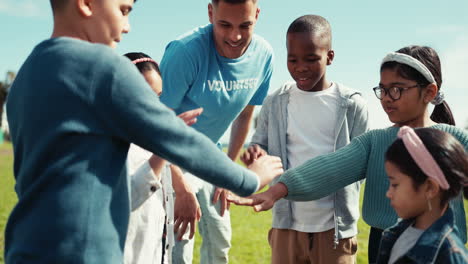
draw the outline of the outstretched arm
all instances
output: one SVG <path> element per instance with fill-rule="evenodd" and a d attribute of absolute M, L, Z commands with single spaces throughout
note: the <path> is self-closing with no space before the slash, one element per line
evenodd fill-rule
<path fill-rule="evenodd" d="M 288 192 L 286 185 L 282 183 L 277 183 L 269 188 L 267 191 L 249 196 L 250 197 L 241 197 L 234 195 L 230 195 L 228 198 L 229 201 L 237 205 L 248 206 L 253 206 L 255 211 L 257 212 L 269 210 L 271 209 L 276 201 L 286 196 Z"/>
<path fill-rule="evenodd" d="M 277 169 L 261 170 L 261 173 L 252 172 L 233 162 L 225 155 L 205 136 L 187 126 L 175 116 L 173 112 L 160 102 L 156 94 L 148 88 L 147 84 L 135 67 L 123 58 L 119 58 L 120 61 L 110 64 L 111 69 L 108 78 L 95 78 L 92 87 L 96 92 L 94 100 L 101 102 L 93 105 L 99 108 L 96 112 L 103 128 L 111 132 L 114 137 L 125 142 L 132 142 L 173 163 L 212 184 L 232 190 L 240 195 L 247 196 L 258 190 L 259 182 L 270 182 L 276 175 Z M 162 97 L 167 92 L 163 91 Z M 105 64 L 109 66 L 109 61 Z"/>
<path fill-rule="evenodd" d="M 139 206 L 151 196 L 155 191 L 161 187 L 160 180 L 160 175 L 165 163 L 165 160 L 154 154 L 131 175 L 132 201 L 132 211 L 136 210 Z M 197 118 L 203 110 L 202 108 L 187 111 L 177 116 L 182 119 L 187 125 L 191 125 L 196 122 Z M 128 159 L 132 159 L 133 155 L 137 153 L 139 150 L 130 148 Z M 185 197 L 181 192 L 180 196 L 184 198 Z"/>
<path fill-rule="evenodd" d="M 307 161 L 303 164 L 293 169 L 288 170 L 279 178 L 278 182 L 284 184 L 287 188 L 288 192 L 286 199 L 298 201 L 309 201 L 319 199 L 324 197 L 350 184 L 365 178 L 369 156 L 370 149 L 365 147 L 361 139 L 368 134 L 362 136 L 352 140 L 350 144 L 334 152 L 316 157 Z"/>
<path fill-rule="evenodd" d="M 270 209 L 276 201 L 282 198 L 297 201 L 308 201 L 320 199 L 354 182 L 364 179 L 366 174 L 367 166 L 369 155 L 369 149 L 363 146 L 370 144 L 366 142 L 366 134 L 352 141 L 349 145 L 340 149 L 336 152 L 324 155 L 311 159 L 302 165 L 287 171 L 280 177 L 278 183 L 269 188 L 266 192 L 252 195 L 246 198 L 242 198 L 234 196 L 229 197 L 230 202 L 241 205 L 255 206 L 255 210 L 260 211 Z"/>

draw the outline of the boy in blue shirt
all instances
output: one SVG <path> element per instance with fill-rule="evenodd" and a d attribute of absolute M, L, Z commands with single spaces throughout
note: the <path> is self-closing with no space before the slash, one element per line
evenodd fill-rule
<path fill-rule="evenodd" d="M 260 177 L 260 183 L 255 174 L 233 163 L 213 146 L 209 139 L 187 126 L 162 104 L 137 70 L 127 59 L 120 56 L 112 49 L 129 30 L 128 16 L 134 4 L 134 0 L 51 0 L 54 17 L 54 30 L 51 38 L 38 44 L 22 66 L 11 89 L 7 103 L 8 115 L 14 149 L 14 172 L 16 180 L 16 190 L 19 200 L 8 220 L 5 236 L 5 263 L 122 263 L 122 256 L 130 210 L 129 182 L 125 163 L 130 141 L 202 177 L 206 180 L 244 195 L 251 194 L 281 170 L 266 170 L 269 162 L 275 163 L 273 158 L 261 162 L 254 169 Z"/>
<path fill-rule="evenodd" d="M 268 91 L 273 66 L 273 54 L 271 46 L 263 39 L 252 33 L 260 11 L 255 0 L 214 0 L 208 5 L 209 17 L 211 24 L 197 28 L 169 44 L 161 62 L 161 71 L 165 88 L 160 100 L 178 113 L 203 106 L 203 113 L 199 116 L 194 128 L 207 136 L 216 144 L 232 122 L 232 128 L 228 154 L 229 158 L 236 160 L 246 138 L 255 105 L 261 105 Z M 231 231 L 229 213 L 224 214 L 227 204 L 225 192 L 209 184 L 203 183 L 197 195 L 202 211 L 202 215 L 199 225 L 200 233 L 203 238 L 201 249 L 201 263 L 227 263 L 230 245 Z M 175 262 L 191 263 L 194 242 L 185 240 L 176 244 L 173 260 Z"/>

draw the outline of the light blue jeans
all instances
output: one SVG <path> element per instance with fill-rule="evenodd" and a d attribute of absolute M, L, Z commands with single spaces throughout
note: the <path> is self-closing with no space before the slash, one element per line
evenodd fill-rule
<path fill-rule="evenodd" d="M 207 264 L 219 264 L 228 263 L 228 255 L 231 244 L 231 227 L 229 211 L 225 211 L 224 217 L 220 217 L 220 203 L 213 205 L 211 201 L 216 187 L 208 183 L 204 183 L 196 195 L 202 212 L 202 216 L 198 225 L 199 232 L 202 238 L 202 242 L 200 250 L 200 263 Z M 193 257 L 193 252 L 194 240 L 184 239 L 180 241 L 176 241 L 172 253 L 172 262 L 175 264 L 183 264 L 192 263 Z"/>

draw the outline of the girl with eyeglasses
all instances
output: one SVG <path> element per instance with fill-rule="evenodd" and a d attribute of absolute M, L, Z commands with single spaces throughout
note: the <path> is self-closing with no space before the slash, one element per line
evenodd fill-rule
<path fill-rule="evenodd" d="M 269 188 L 266 192 L 254 195 L 249 199 L 242 199 L 235 201 L 239 204 L 254 206 L 255 211 L 269 210 L 280 197 L 296 201 L 308 201 L 322 198 L 352 183 L 366 179 L 362 212 L 364 221 L 371 226 L 368 251 L 369 263 L 375 263 L 378 252 L 379 244 L 383 229 L 393 226 L 397 221 L 398 217 L 385 195 L 390 184 L 384 166 L 386 149 L 395 141 L 400 127 L 407 126 L 414 128 L 421 127 L 430 127 L 450 133 L 467 149 L 468 145 L 468 133 L 462 129 L 455 127 L 453 117 L 440 89 L 442 82 L 440 61 L 438 55 L 432 48 L 420 46 L 409 46 L 389 54 L 383 59 L 380 70 L 380 84 L 374 90 L 390 120 L 395 124 L 391 127 L 372 130 L 352 140 L 350 144 L 333 153 L 313 158 L 300 166 L 285 172 L 279 179 L 278 183 Z M 462 241 L 466 243 L 466 236 L 465 215 L 463 205 L 463 199 L 459 196 L 450 202 L 454 212 L 457 231 Z M 436 106 L 433 113 L 429 114 L 428 105 L 432 101 Z"/>

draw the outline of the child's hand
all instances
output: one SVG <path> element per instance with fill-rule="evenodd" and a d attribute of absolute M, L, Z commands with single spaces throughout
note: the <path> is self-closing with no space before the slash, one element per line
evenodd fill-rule
<path fill-rule="evenodd" d="M 188 125 L 190 126 L 196 123 L 197 121 L 197 117 L 200 116 L 203 111 L 203 108 L 198 108 L 196 109 L 190 110 L 180 114 L 177 116 L 180 118 Z"/>
<path fill-rule="evenodd" d="M 236 205 L 243 206 L 251 206 L 255 205 L 255 200 L 254 202 L 255 196 L 255 194 L 247 197 L 241 197 L 233 193 L 230 193 L 227 197 L 228 202 L 233 203 Z"/>
<path fill-rule="evenodd" d="M 254 160 L 247 168 L 256 173 L 259 178 L 260 184 L 259 191 L 265 186 L 271 182 L 274 178 L 280 175 L 284 172 L 281 160 L 279 157 L 266 155 Z"/>
<path fill-rule="evenodd" d="M 251 165 L 255 160 L 263 156 L 267 156 L 267 152 L 260 147 L 259 145 L 255 144 L 256 145 L 249 146 L 247 150 L 244 152 L 240 158 L 243 163 L 247 166 Z"/>
<path fill-rule="evenodd" d="M 229 194 L 227 198 L 229 202 L 231 202 L 237 205 L 246 206 L 253 206 L 254 210 L 257 212 L 270 210 L 273 206 L 276 201 L 283 197 L 287 195 L 287 188 L 284 184 L 280 183 L 273 186 L 265 192 L 252 195 L 248 197 L 240 197 L 234 194 Z"/>

